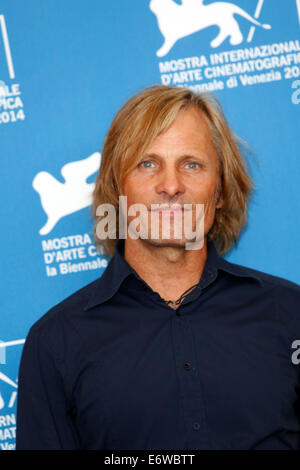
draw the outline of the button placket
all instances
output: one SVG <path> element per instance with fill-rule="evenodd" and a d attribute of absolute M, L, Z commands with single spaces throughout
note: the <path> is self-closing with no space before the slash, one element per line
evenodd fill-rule
<path fill-rule="evenodd" d="M 197 371 L 195 353 L 193 346 L 192 328 L 187 317 L 183 316 L 179 317 L 175 316 L 172 323 L 173 329 L 174 349 L 176 360 L 176 366 L 180 389 L 180 397 L 187 434 L 189 442 L 190 448 L 198 448 L 200 442 L 205 446 L 208 439 L 205 420 L 205 416 L 203 399 L 201 385 Z"/>

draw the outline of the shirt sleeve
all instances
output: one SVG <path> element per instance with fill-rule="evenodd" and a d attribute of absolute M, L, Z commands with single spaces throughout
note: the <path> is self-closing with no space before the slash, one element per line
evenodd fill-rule
<path fill-rule="evenodd" d="M 66 395 L 59 360 L 55 358 L 46 341 L 46 335 L 41 333 L 39 329 L 33 326 L 30 330 L 25 342 L 20 363 L 18 381 L 16 450 L 73 450 L 80 449 L 80 442 L 71 415 Z"/>

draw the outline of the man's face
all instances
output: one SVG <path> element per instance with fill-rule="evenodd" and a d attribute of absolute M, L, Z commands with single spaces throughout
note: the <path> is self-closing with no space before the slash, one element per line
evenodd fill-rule
<path fill-rule="evenodd" d="M 148 221 L 147 238 L 145 242 L 158 246 L 184 246 L 188 239 L 183 229 L 186 215 L 183 211 L 184 204 L 192 204 L 192 225 L 189 230 L 196 230 L 196 217 L 195 204 L 204 204 L 204 237 L 213 225 L 215 209 L 222 206 L 221 197 L 216 203 L 216 193 L 219 182 L 218 156 L 211 141 L 211 131 L 203 113 L 196 108 L 192 107 L 188 109 L 180 111 L 177 117 L 167 131 L 159 135 L 148 149 L 142 159 L 124 180 L 124 194 L 127 198 L 128 209 L 132 204 L 140 203 L 146 206 L 148 210 L 146 217 L 140 219 L 143 227 Z M 155 212 L 156 218 L 159 213 L 159 239 L 151 237 L 151 220 L 153 225 L 155 218 L 151 218 L 151 204 L 164 204 L 178 208 L 175 212 L 167 208 L 164 213 L 170 221 L 170 234 L 167 238 L 163 237 L 162 226 L 162 212 Z M 175 234 L 175 225 L 178 221 L 181 217 L 182 230 L 180 239 Z M 128 225 L 136 216 L 128 216 Z"/>

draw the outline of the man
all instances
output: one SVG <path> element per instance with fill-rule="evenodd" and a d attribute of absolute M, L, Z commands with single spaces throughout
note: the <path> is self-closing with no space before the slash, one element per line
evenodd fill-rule
<path fill-rule="evenodd" d="M 17 449 L 105 449 L 110 450 L 191 449 L 300 449 L 300 416 L 299 403 L 300 369 L 296 348 L 300 337 L 300 287 L 295 283 L 226 261 L 220 256 L 233 246 L 246 222 L 248 202 L 253 186 L 240 153 L 237 138 L 229 128 L 218 101 L 210 95 L 198 94 L 183 88 L 155 86 L 142 91 L 128 101 L 116 115 L 104 142 L 101 165 L 94 192 L 95 239 L 112 259 L 102 276 L 54 307 L 32 326 L 26 340 L 20 365 L 17 419 Z M 116 227 L 103 232 L 103 224 L 109 204 L 116 210 Z M 131 209 L 136 203 L 146 208 L 134 229 L 129 229 L 134 220 Z M 190 220 L 190 226 L 178 236 L 176 223 Z M 121 196 L 125 197 L 128 210 L 119 204 Z"/>

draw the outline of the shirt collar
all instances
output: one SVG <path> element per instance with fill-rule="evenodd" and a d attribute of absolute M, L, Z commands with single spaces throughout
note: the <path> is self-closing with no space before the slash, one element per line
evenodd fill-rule
<path fill-rule="evenodd" d="M 121 239 L 116 242 L 115 252 L 108 265 L 101 277 L 95 281 L 95 288 L 84 310 L 87 310 L 110 299 L 119 289 L 123 281 L 131 274 L 137 274 L 134 270 L 127 262 L 124 257 L 124 240 Z"/>
<path fill-rule="evenodd" d="M 124 239 L 119 239 L 116 244 L 115 253 L 101 277 L 94 282 L 94 290 L 92 290 L 89 300 L 84 309 L 86 311 L 110 299 L 119 289 L 124 280 L 130 275 L 134 275 L 139 279 L 141 279 L 136 272 L 128 263 L 124 257 Z M 207 257 L 203 272 L 200 281 L 199 286 L 203 288 L 216 278 L 220 269 L 237 277 L 246 277 L 254 279 L 262 283 L 262 279 L 259 277 L 258 273 L 251 269 L 243 266 L 231 263 L 226 260 L 219 255 L 213 241 L 208 240 L 207 245 Z"/>

